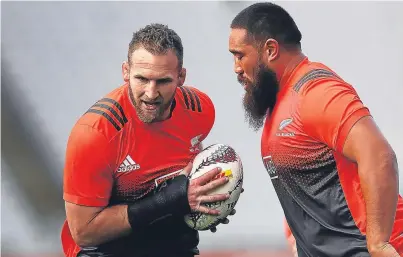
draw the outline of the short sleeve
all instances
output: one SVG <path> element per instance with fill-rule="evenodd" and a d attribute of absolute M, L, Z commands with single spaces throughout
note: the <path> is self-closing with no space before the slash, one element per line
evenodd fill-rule
<path fill-rule="evenodd" d="M 109 162 L 110 156 L 108 153 L 108 143 L 105 137 L 90 126 L 76 124 L 70 135 L 67 145 L 64 173 L 63 197 L 65 201 L 80 205 L 99 207 L 106 206 L 109 202 L 113 181 L 113 173 L 110 168 Z"/>
<path fill-rule="evenodd" d="M 300 103 L 300 116 L 304 131 L 310 136 L 324 143 L 334 150 L 342 153 L 344 144 L 349 132 L 356 122 L 363 117 L 371 115 L 368 108 L 364 106 L 358 95 L 351 85 L 337 81 L 326 81 L 311 84 L 306 86 L 302 93 L 302 99 Z"/>

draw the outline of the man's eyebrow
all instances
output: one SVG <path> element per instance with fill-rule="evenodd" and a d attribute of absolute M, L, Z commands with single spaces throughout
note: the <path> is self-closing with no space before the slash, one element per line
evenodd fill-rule
<path fill-rule="evenodd" d="M 158 81 L 164 81 L 168 82 L 173 81 L 173 78 L 169 76 L 165 76 L 167 77 L 164 77 L 156 79 Z M 144 79 L 151 80 L 153 79 L 146 76 L 139 74 L 135 74 L 134 77 L 135 78 Z"/>
<path fill-rule="evenodd" d="M 157 81 L 164 82 L 170 82 L 174 80 L 170 77 L 164 77 L 162 78 L 157 79 Z"/>
<path fill-rule="evenodd" d="M 242 52 L 238 50 L 232 49 L 228 50 L 233 54 L 243 55 L 242 54 Z"/>

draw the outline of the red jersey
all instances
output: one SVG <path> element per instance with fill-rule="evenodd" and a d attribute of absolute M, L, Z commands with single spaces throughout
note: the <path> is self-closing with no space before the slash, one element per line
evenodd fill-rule
<path fill-rule="evenodd" d="M 352 126 L 361 118 L 371 114 L 363 104 L 353 87 L 344 81 L 329 68 L 319 63 L 314 63 L 305 58 L 294 70 L 287 73 L 283 77 L 277 103 L 270 117 L 266 119 L 261 142 L 261 152 L 263 160 L 284 211 L 288 223 L 297 243 L 299 257 L 336 256 L 369 256 L 366 243 L 366 223 L 365 202 L 363 197 L 356 163 L 349 161 L 342 153 L 343 145 Z M 397 212 L 390 242 L 403 256 L 403 199 L 399 196 Z"/>
<path fill-rule="evenodd" d="M 178 87 L 173 102 L 173 109 L 171 117 L 165 121 L 147 124 L 139 120 L 132 102 L 133 96 L 129 86 L 126 84 L 113 91 L 93 105 L 76 123 L 70 135 L 67 146 L 64 174 L 64 201 L 80 205 L 102 207 L 122 203 L 134 202 L 151 193 L 164 181 L 176 175 L 198 153 L 200 143 L 207 137 L 215 121 L 215 110 L 212 102 L 208 96 L 195 88 L 186 86 Z M 62 232 L 62 243 L 65 255 L 69 257 L 75 256 L 81 249 L 73 241 L 66 220 Z M 119 241 L 125 241 L 124 245 L 120 242 L 119 247 L 108 246 L 106 252 L 119 255 L 116 249 L 124 247 L 130 253 L 129 246 L 139 249 L 148 243 L 140 243 L 139 239 L 133 239 L 129 237 Z M 169 234 L 167 238 L 158 238 L 158 235 L 140 235 L 144 241 L 160 240 L 168 242 L 176 236 Z M 196 248 L 198 241 L 197 231 L 187 231 L 194 235 L 192 245 Z M 100 246 L 98 252 L 103 251 Z"/>

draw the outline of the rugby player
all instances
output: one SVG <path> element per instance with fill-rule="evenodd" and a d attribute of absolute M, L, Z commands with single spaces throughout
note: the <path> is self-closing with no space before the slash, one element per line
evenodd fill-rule
<path fill-rule="evenodd" d="M 299 257 L 338 256 L 360 257 L 369 256 L 384 257 L 403 256 L 403 200 L 398 192 L 398 169 L 395 153 L 377 126 L 369 110 L 363 103 L 353 87 L 326 65 L 309 60 L 302 52 L 301 43 L 301 33 L 293 19 L 282 7 L 272 3 L 261 2 L 251 5 L 243 10 L 232 20 L 229 41 L 229 51 L 233 54 L 235 63 L 234 70 L 246 92 L 243 101 L 246 116 L 252 128 L 257 130 L 263 127 L 261 142 L 262 158 L 285 214 L 286 219 L 295 240 Z"/>
<path fill-rule="evenodd" d="M 201 144 L 212 128 L 215 120 L 215 110 L 211 99 L 204 93 L 194 87 L 184 85 L 186 70 L 183 66 L 183 48 L 181 39 L 176 32 L 161 24 L 151 24 L 135 32 L 129 45 L 128 59 L 122 66 L 123 84 L 92 105 L 75 124 L 68 139 L 64 172 L 64 194 L 66 217 L 61 236 L 65 256 L 152 257 L 168 256 L 189 257 L 199 254 L 198 245 L 199 241 L 198 232 L 187 226 L 184 221 L 184 215 L 194 212 L 218 215 L 219 211 L 208 208 L 201 204 L 229 199 L 229 194 L 207 195 L 211 190 L 227 182 L 229 178 L 212 179 L 221 173 L 219 169 L 214 169 L 199 178 L 190 181 L 187 177 L 191 169 L 191 163 L 194 157 L 202 148 Z M 222 223 L 229 223 L 226 218 Z"/>

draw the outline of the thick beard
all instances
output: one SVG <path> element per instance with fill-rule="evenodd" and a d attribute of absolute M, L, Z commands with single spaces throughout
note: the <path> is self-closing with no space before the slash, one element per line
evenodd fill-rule
<path fill-rule="evenodd" d="M 270 69 L 260 62 L 256 70 L 254 75 L 254 79 L 255 83 L 248 85 L 247 90 L 243 98 L 243 104 L 245 112 L 245 119 L 249 124 L 249 125 L 255 132 L 259 130 L 264 124 L 265 119 L 269 111 L 270 115 L 276 103 L 277 95 L 279 88 L 279 84 L 275 72 Z"/>

